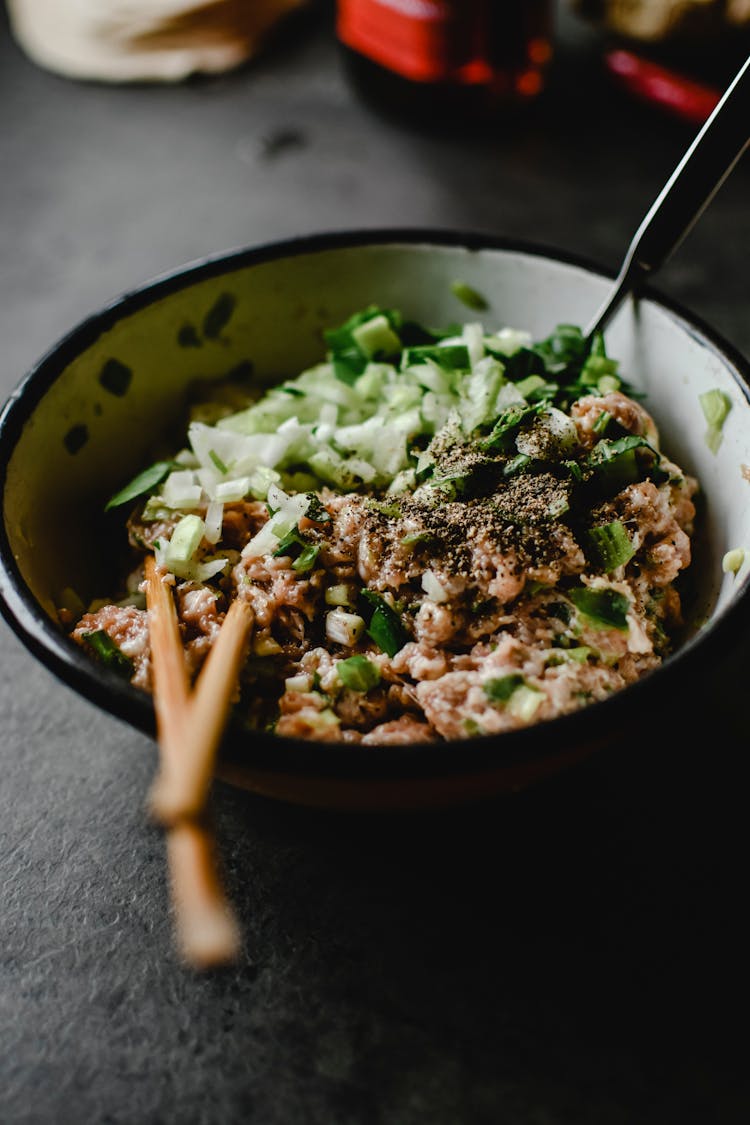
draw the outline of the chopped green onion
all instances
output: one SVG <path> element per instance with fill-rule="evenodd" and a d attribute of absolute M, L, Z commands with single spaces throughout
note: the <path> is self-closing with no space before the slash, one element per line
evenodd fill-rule
<path fill-rule="evenodd" d="M 367 365 L 367 358 L 358 350 L 353 348 L 343 352 L 335 353 L 332 358 L 332 364 L 335 377 L 340 381 L 352 387 L 364 371 Z"/>
<path fill-rule="evenodd" d="M 175 461 L 160 461 L 155 463 L 135 476 L 125 487 L 113 495 L 107 502 L 105 506 L 105 511 L 122 505 L 146 493 L 150 492 L 163 482 L 169 474 L 175 467 Z"/>
<path fill-rule="evenodd" d="M 487 300 L 475 289 L 463 281 L 457 280 L 451 284 L 451 290 L 454 296 L 469 308 L 479 311 L 483 311 L 489 308 Z"/>
<path fill-rule="evenodd" d="M 187 563 L 192 558 L 201 542 L 205 532 L 205 523 L 198 515 L 190 514 L 183 517 L 176 526 L 167 545 L 164 560 L 167 565 Z"/>
<path fill-rule="evenodd" d="M 509 448 L 519 426 L 526 418 L 539 412 L 539 405 L 514 405 L 503 410 L 497 419 L 491 432 L 480 444 L 481 450 L 505 449 Z"/>
<path fill-rule="evenodd" d="M 558 656 L 557 664 L 567 660 L 582 664 L 587 662 L 588 657 L 593 654 L 595 655 L 595 651 L 591 646 L 580 645 L 557 649 L 549 656 Z"/>
<path fill-rule="evenodd" d="M 354 603 L 351 587 L 345 584 L 336 584 L 327 588 L 324 595 L 325 604 L 333 606 L 352 606 Z"/>
<path fill-rule="evenodd" d="M 104 629 L 98 629 L 81 635 L 97 656 L 105 665 L 120 674 L 129 677 L 133 674 L 134 667 L 132 662 L 121 650 Z"/>
<path fill-rule="evenodd" d="M 221 459 L 214 449 L 209 449 L 208 454 L 211 460 L 220 473 L 226 475 L 229 471 L 227 466 Z"/>
<path fill-rule="evenodd" d="M 544 694 L 538 689 L 524 683 L 514 691 L 507 705 L 508 711 L 516 718 L 523 722 L 530 722 L 544 699 Z"/>
<path fill-rule="evenodd" d="M 577 587 L 569 591 L 570 598 L 578 610 L 596 626 L 628 631 L 627 615 L 631 608 L 629 599 L 623 594 L 609 587 L 605 588 Z"/>
<path fill-rule="evenodd" d="M 654 473 L 654 467 L 642 469 L 639 463 L 638 454 L 646 454 L 650 462 L 658 468 L 660 455 L 644 437 L 637 435 L 627 435 L 613 440 L 603 438 L 594 447 L 587 459 L 589 468 L 593 470 L 600 482 L 617 491 Z"/>
<path fill-rule="evenodd" d="M 392 658 L 406 644 L 409 638 L 399 616 L 383 598 L 375 592 L 365 588 L 362 592 L 362 598 L 373 610 L 367 629 L 367 633 L 383 652 Z"/>
<path fill-rule="evenodd" d="M 327 638 L 335 643 L 341 644 L 350 647 L 357 643 L 365 628 L 365 621 L 360 615 L 347 612 L 341 608 L 335 608 L 326 615 L 326 622 L 325 626 Z"/>
<path fill-rule="evenodd" d="M 746 553 L 743 548 L 734 548 L 725 553 L 722 560 L 722 569 L 724 573 L 731 573 L 736 574 L 744 563 Z"/>
<path fill-rule="evenodd" d="M 366 321 L 352 330 L 352 337 L 355 343 L 368 359 L 377 356 L 390 356 L 399 354 L 402 349 L 401 341 L 399 337 L 394 331 L 385 315 L 381 314 Z"/>
<path fill-rule="evenodd" d="M 435 538 L 434 534 L 425 530 L 408 533 L 400 539 L 401 546 L 412 547 L 424 543 L 433 542 Z"/>
<path fill-rule="evenodd" d="M 486 697 L 493 703 L 507 703 L 515 691 L 525 684 L 524 676 L 519 673 L 512 673 L 485 681 L 482 686 Z"/>
<path fill-rule="evenodd" d="M 713 389 L 699 395 L 699 401 L 708 426 L 705 436 L 706 443 L 711 452 L 716 453 L 722 441 L 722 433 L 724 424 L 732 405 L 729 396 L 719 389 Z"/>
<path fill-rule="evenodd" d="M 608 574 L 627 563 L 633 556 L 635 551 L 629 536 L 621 521 L 616 520 L 606 524 L 590 528 L 587 533 L 587 538 L 594 554 L 602 570 Z"/>
<path fill-rule="evenodd" d="M 309 542 L 299 531 L 295 526 L 283 536 L 274 552 L 274 557 L 291 556 L 293 558 L 301 554 L 302 550 L 309 546 Z"/>
<path fill-rule="evenodd" d="M 260 636 L 253 640 L 253 652 L 255 656 L 264 657 L 276 656 L 283 651 L 282 646 L 270 635 L 265 637 Z"/>
<path fill-rule="evenodd" d="M 503 471 L 503 477 L 509 477 L 522 470 L 528 466 L 531 462 L 532 458 L 525 454 L 518 454 L 505 464 Z"/>
<path fill-rule="evenodd" d="M 470 370 L 471 364 L 468 349 L 464 344 L 455 344 L 457 345 L 411 347 L 405 350 L 403 362 L 406 367 L 431 361 L 447 372 Z"/>
<path fill-rule="evenodd" d="M 306 573 L 314 568 L 318 556 L 320 551 L 320 545 L 314 544 L 308 544 L 301 552 L 292 564 L 292 568 L 299 573 Z"/>
<path fill-rule="evenodd" d="M 541 376 L 537 374 L 532 374 L 518 381 L 515 385 L 517 390 L 523 397 L 529 401 L 538 396 L 542 388 L 554 388 L 554 384 L 550 384 Z"/>
<path fill-rule="evenodd" d="M 381 676 L 379 667 L 362 655 L 355 655 L 347 659 L 337 662 L 336 671 L 343 685 L 348 689 L 359 692 L 367 692 L 379 684 Z"/>

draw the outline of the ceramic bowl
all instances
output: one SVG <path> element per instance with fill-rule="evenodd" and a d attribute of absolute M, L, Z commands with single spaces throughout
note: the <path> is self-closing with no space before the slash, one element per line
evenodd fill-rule
<path fill-rule="evenodd" d="M 370 303 L 399 308 L 411 318 L 435 325 L 473 318 L 452 292 L 452 282 L 463 280 L 486 296 L 490 310 L 480 315 L 489 329 L 511 324 L 542 338 L 562 322 L 586 325 L 610 289 L 608 273 L 551 250 L 464 233 L 371 230 L 330 234 L 227 252 L 177 269 L 110 303 L 57 343 L 19 384 L 1 414 L 0 462 L 3 514 L 0 530 L 0 603 L 8 622 L 31 652 L 70 687 L 114 717 L 154 736 L 153 700 L 89 659 L 60 629 L 55 609 L 63 589 L 70 586 L 87 599 L 109 589 L 104 574 L 115 558 L 103 514 L 104 500 L 151 460 L 154 446 L 177 418 L 189 384 L 242 371 L 265 384 L 298 372 L 323 355 L 322 331 Z M 607 331 L 607 347 L 658 423 L 666 452 L 703 485 L 687 634 L 679 648 L 658 670 L 613 696 L 579 712 L 511 733 L 435 745 L 370 747 L 300 742 L 258 733 L 250 739 L 231 726 L 221 755 L 220 776 L 273 798 L 328 807 L 387 808 L 449 803 L 513 790 L 576 763 L 643 716 L 655 699 L 662 701 L 747 618 L 750 599 L 747 561 L 737 574 L 723 573 L 722 560 L 728 550 L 750 544 L 750 416 L 748 364 L 724 340 L 686 311 L 652 292 L 622 309 Z M 727 393 L 732 403 L 718 450 L 709 449 L 699 395 L 715 387 Z"/>

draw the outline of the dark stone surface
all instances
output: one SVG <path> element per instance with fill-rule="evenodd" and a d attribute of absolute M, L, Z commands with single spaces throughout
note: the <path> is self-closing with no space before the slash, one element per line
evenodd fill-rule
<path fill-rule="evenodd" d="M 174 957 L 161 836 L 146 821 L 142 804 L 157 761 L 153 744 L 79 699 L 38 666 L 4 623 L 0 629 L 0 756 L 0 1122 L 5 1125 L 172 1123 L 294 1125 L 737 1125 L 750 1117 L 746 1060 L 746 804 L 737 766 L 747 754 L 747 641 L 733 647 L 675 713 L 643 715 L 643 741 L 603 753 L 566 776 L 481 809 L 398 817 L 351 817 L 282 807 L 219 785 L 214 808 L 228 886 L 243 921 L 246 945 L 238 968 L 207 978 L 186 972 Z M 635 228 L 694 133 L 691 127 L 613 92 L 598 66 L 595 37 L 564 15 L 551 93 L 526 121 L 481 137 L 429 138 L 385 120 L 357 101 L 344 78 L 326 8 L 239 73 L 173 87 L 114 88 L 67 81 L 34 67 L 0 23 L 0 320 L 2 394 L 68 328 L 109 298 L 177 264 L 232 246 L 325 229 L 402 224 L 466 227 L 541 241 L 616 266 Z M 744 160 L 658 282 L 750 355 L 747 272 L 750 243 L 750 166 Z"/>

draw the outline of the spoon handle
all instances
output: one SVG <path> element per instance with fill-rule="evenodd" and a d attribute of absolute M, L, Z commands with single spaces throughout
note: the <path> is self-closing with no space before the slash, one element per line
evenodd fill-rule
<path fill-rule="evenodd" d="M 585 333 L 589 337 L 605 327 L 626 296 L 663 265 L 698 219 L 750 143 L 750 60 L 749 56 L 700 130 L 643 220 L 631 242 L 612 290 Z"/>

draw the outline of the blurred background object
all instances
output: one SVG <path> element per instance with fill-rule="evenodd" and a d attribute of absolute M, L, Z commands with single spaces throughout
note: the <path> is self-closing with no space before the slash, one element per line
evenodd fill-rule
<path fill-rule="evenodd" d="M 410 0 L 338 0 L 336 7 L 336 33 L 341 44 L 350 81 L 368 101 L 394 115 L 438 127 L 460 122 L 462 127 L 534 101 L 544 89 L 548 67 L 553 54 L 553 0 L 434 0 L 417 4 Z"/>
<path fill-rule="evenodd" d="M 750 0 L 570 0 L 571 9 L 601 32 L 604 40 L 604 63 L 611 76 L 629 93 L 695 123 L 700 123 L 708 117 L 725 88 L 750 52 Z"/>
<path fill-rule="evenodd" d="M 12 34 L 25 53 L 40 66 L 71 78 L 115 82 L 140 81 L 179 81 L 198 73 L 217 73 L 237 67 L 255 55 L 273 29 L 294 10 L 304 7 L 310 0 L 66 0 L 6 0 Z"/>

